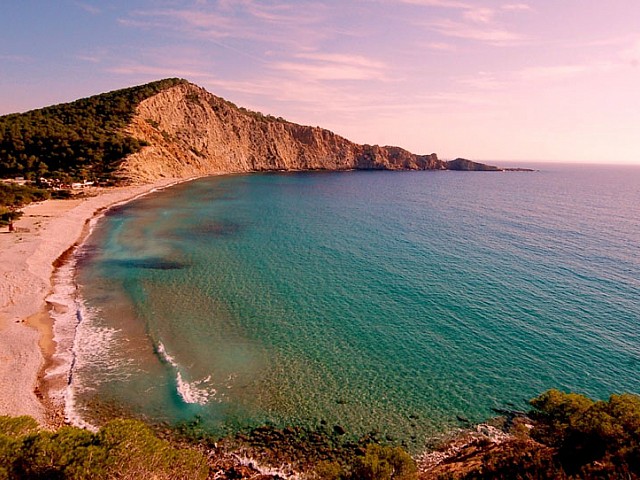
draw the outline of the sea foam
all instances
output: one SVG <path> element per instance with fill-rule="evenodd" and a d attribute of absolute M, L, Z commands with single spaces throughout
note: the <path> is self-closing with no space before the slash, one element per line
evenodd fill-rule
<path fill-rule="evenodd" d="M 55 270 L 53 277 L 53 292 L 45 299 L 51 308 L 49 313 L 53 321 L 53 339 L 56 345 L 55 351 L 52 357 L 52 363 L 45 373 L 44 378 L 48 385 L 48 392 L 50 399 L 64 410 L 65 418 L 71 425 L 97 430 L 95 426 L 85 420 L 76 400 L 79 395 L 94 389 L 96 384 L 101 383 L 99 378 L 92 378 L 93 387 L 83 384 L 78 374 L 78 368 L 83 365 L 94 365 L 104 372 L 108 372 L 110 377 L 126 375 L 122 367 L 125 362 L 115 360 L 109 354 L 110 347 L 113 343 L 117 330 L 107 327 L 98 327 L 91 320 L 99 315 L 99 310 L 88 308 L 79 294 L 76 278 L 76 269 L 78 260 L 82 254 L 82 246 L 73 249 L 68 259 Z M 103 215 L 91 219 L 89 226 L 90 235 L 98 221 Z"/>
<path fill-rule="evenodd" d="M 179 395 L 185 403 L 204 405 L 214 398 L 217 392 L 215 388 L 205 388 L 211 381 L 211 375 L 197 381 L 189 382 L 185 381 L 182 374 L 180 366 L 172 356 L 167 351 L 163 343 L 159 341 L 156 350 L 161 359 L 171 366 L 175 372 L 176 376 L 176 387 Z"/>

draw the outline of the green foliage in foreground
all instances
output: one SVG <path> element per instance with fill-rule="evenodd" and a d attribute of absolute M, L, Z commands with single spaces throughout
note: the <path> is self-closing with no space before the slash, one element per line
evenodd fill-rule
<path fill-rule="evenodd" d="M 66 426 L 54 432 L 39 430 L 37 423 L 29 417 L 0 417 L 0 479 L 88 479 L 103 478 L 136 479 L 150 478 L 159 479 L 205 479 L 209 473 L 205 457 L 194 449 L 177 449 L 167 441 L 157 438 L 149 428 L 141 422 L 129 420 L 118 420 L 110 422 L 95 434 L 82 429 Z"/>
<path fill-rule="evenodd" d="M 173 78 L 81 99 L 71 103 L 56 105 L 20 114 L 13 114 L 0 117 L 0 178 L 18 176 L 33 180 L 44 177 L 84 180 L 96 180 L 102 178 L 109 178 L 125 156 L 139 150 L 143 145 L 140 141 L 121 132 L 132 117 L 138 104 L 143 100 L 173 86 L 187 81 Z"/>
<path fill-rule="evenodd" d="M 572 393 L 564 393 L 557 390 L 550 390 L 530 401 L 533 408 L 530 416 L 536 421 L 529 438 L 521 438 L 504 448 L 486 455 L 481 468 L 466 475 L 466 479 L 509 479 L 513 478 L 530 479 L 640 479 L 640 396 L 631 394 L 613 395 L 606 401 L 594 401 L 584 396 Z"/>
<path fill-rule="evenodd" d="M 346 465 L 335 461 L 331 462 L 327 461 L 320 462 L 316 465 L 315 472 L 316 477 L 325 480 L 414 480 L 418 477 L 415 463 L 411 456 L 402 448 L 375 444 L 368 444 L 364 453 L 353 458 L 350 463 Z"/>
<path fill-rule="evenodd" d="M 478 457 L 472 458 L 472 466 L 457 472 L 449 472 L 442 478 L 494 479 L 640 479 L 640 397 L 632 394 L 613 395 L 606 401 L 594 401 L 581 395 L 550 390 L 531 401 L 534 426 L 530 432 L 522 428 L 514 439 L 498 446 L 490 446 Z M 0 479 L 74 479 L 107 478 L 203 479 L 221 470 L 215 464 L 214 451 L 206 438 L 194 438 L 190 448 L 180 449 L 168 441 L 160 439 L 143 423 L 130 420 L 116 420 L 107 424 L 97 433 L 66 426 L 55 432 L 44 431 L 29 417 L 0 417 Z M 415 480 L 418 476 L 415 463 L 408 453 L 399 447 L 380 444 L 367 437 L 355 442 L 349 440 L 339 441 L 343 434 L 324 435 L 297 428 L 289 428 L 281 431 L 263 427 L 256 430 L 257 437 L 241 435 L 250 453 L 273 465 L 291 464 L 307 474 L 305 478 L 331 480 Z M 225 478 L 247 478 L 244 471 L 229 467 Z M 215 465 L 209 466 L 201 451 L 205 447 Z M 296 451 L 304 453 L 297 461 Z"/>

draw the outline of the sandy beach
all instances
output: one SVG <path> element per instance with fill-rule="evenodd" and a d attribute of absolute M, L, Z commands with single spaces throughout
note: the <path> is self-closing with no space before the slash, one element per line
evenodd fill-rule
<path fill-rule="evenodd" d="M 130 200 L 155 189 L 165 187 L 179 181 L 174 179 L 165 179 L 154 183 L 140 186 L 119 187 L 94 191 L 91 196 L 82 199 L 50 200 L 29 205 L 23 209 L 24 215 L 15 224 L 17 231 L 10 233 L 6 227 L 0 229 L 0 388 L 3 393 L 0 397 L 0 415 L 30 415 L 44 425 L 60 422 L 59 414 L 46 407 L 47 402 L 38 389 L 38 377 L 46 361 L 55 350 L 52 331 L 52 324 L 46 299 L 52 289 L 51 280 L 56 261 L 68 250 L 82 240 L 87 231 L 87 223 L 94 216 L 110 206 Z"/>

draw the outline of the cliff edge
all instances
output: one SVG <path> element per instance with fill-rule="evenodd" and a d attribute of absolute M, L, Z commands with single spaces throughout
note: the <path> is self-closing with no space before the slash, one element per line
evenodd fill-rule
<path fill-rule="evenodd" d="M 418 170 L 447 169 L 447 163 L 438 159 L 436 154 L 416 155 L 400 148 L 356 144 L 325 129 L 298 125 L 279 118 L 264 115 L 241 108 L 190 83 L 183 83 L 167 89 L 142 101 L 124 133 L 148 144 L 139 151 L 125 158 L 119 169 L 119 176 L 136 183 L 152 181 L 165 177 L 182 178 L 206 174 L 274 171 L 377 169 L 384 170 Z"/>

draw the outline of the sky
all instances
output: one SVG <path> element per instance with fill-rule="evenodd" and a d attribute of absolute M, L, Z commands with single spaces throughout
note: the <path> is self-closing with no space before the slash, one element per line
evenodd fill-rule
<path fill-rule="evenodd" d="M 437 153 L 443 159 L 462 157 L 483 161 L 552 161 L 640 165 L 640 0 L 183 0 L 0 0 L 0 115 L 37 108 L 168 77 L 182 77 L 242 106 L 306 125 L 325 127 L 358 143 L 401 146 L 417 154 Z"/>

